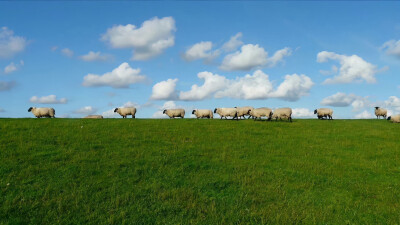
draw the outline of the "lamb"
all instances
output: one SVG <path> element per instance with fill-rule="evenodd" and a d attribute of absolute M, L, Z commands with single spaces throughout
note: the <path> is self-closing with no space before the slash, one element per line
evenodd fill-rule
<path fill-rule="evenodd" d="M 89 115 L 83 118 L 87 119 L 103 119 L 103 116 L 101 115 Z"/>
<path fill-rule="evenodd" d="M 249 110 L 251 110 L 255 108 L 250 106 L 246 106 L 244 107 L 234 107 L 237 109 L 238 113 L 238 115 L 237 115 L 239 118 L 243 116 L 244 119 L 245 117 L 245 115 L 249 115 L 248 119 L 249 118 L 252 116 L 249 114 Z"/>
<path fill-rule="evenodd" d="M 214 111 L 214 113 L 218 113 L 220 115 L 221 119 L 222 119 L 224 116 L 226 120 L 228 116 L 232 117 L 234 119 L 238 119 L 237 113 L 238 115 L 238 113 L 236 108 L 215 108 Z"/>
<path fill-rule="evenodd" d="M 378 120 L 380 116 L 383 116 L 386 120 L 387 114 L 387 110 L 383 108 L 377 107 L 375 107 L 375 114 L 377 117 Z"/>
<path fill-rule="evenodd" d="M 248 113 L 249 113 L 249 115 L 253 117 L 255 121 L 258 117 L 261 121 L 261 117 L 268 117 L 268 120 L 270 120 L 272 115 L 273 114 L 271 109 L 269 108 L 264 107 L 262 108 L 250 109 Z"/>
<path fill-rule="evenodd" d="M 116 112 L 120 114 L 123 118 L 127 118 L 127 115 L 132 115 L 132 118 L 135 118 L 136 110 L 136 108 L 134 107 L 128 107 L 124 108 L 115 108 L 114 113 Z"/>
<path fill-rule="evenodd" d="M 185 114 L 185 110 L 183 109 L 165 109 L 163 112 L 163 114 L 165 114 L 169 116 L 170 118 L 181 117 L 183 119 Z"/>
<path fill-rule="evenodd" d="M 291 117 L 292 113 L 292 109 L 290 108 L 277 108 L 279 109 L 275 109 L 273 113 L 272 118 L 276 118 L 277 121 L 278 117 L 280 119 L 284 118 L 288 118 L 289 121 L 292 122 L 292 118 Z"/>
<path fill-rule="evenodd" d="M 46 117 L 55 118 L 55 112 L 54 108 L 42 108 L 30 107 L 28 110 L 28 112 L 32 112 L 37 118 Z"/>
<path fill-rule="evenodd" d="M 400 123 L 400 114 L 396 114 L 398 115 L 390 116 L 386 119 L 389 120 L 393 122 L 394 123 Z"/>
<path fill-rule="evenodd" d="M 329 108 L 319 108 L 314 110 L 314 114 L 317 114 L 318 118 L 318 119 L 322 119 L 328 117 L 328 119 L 334 119 L 332 118 L 333 110 Z"/>
<path fill-rule="evenodd" d="M 196 115 L 196 118 L 208 118 L 213 119 L 213 114 L 211 110 L 205 109 L 196 109 L 192 111 L 192 114 Z"/>

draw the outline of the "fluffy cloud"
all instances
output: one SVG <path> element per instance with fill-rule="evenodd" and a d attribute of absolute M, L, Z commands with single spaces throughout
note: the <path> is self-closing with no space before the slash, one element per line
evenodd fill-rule
<path fill-rule="evenodd" d="M 61 50 L 61 52 L 64 56 L 71 57 L 74 55 L 74 52 L 68 48 L 65 48 Z"/>
<path fill-rule="evenodd" d="M 356 82 L 360 82 L 364 81 L 368 83 L 376 83 L 375 74 L 378 72 L 375 65 L 367 62 L 360 57 L 356 55 L 349 56 L 337 54 L 333 52 L 322 51 L 318 53 L 317 58 L 317 62 L 321 63 L 326 62 L 330 59 L 338 61 L 340 64 L 339 74 L 333 77 L 334 78 L 329 78 L 324 81 L 325 84 L 347 83 Z"/>
<path fill-rule="evenodd" d="M 132 69 L 129 64 L 125 62 L 111 72 L 106 73 L 102 75 L 89 74 L 84 77 L 83 86 L 89 86 L 87 87 L 98 86 L 109 86 L 115 88 L 128 88 L 132 84 L 142 82 L 146 80 L 146 76 L 140 74 L 141 70 L 139 69 Z"/>
<path fill-rule="evenodd" d="M 386 42 L 385 42 L 381 48 L 381 49 L 385 50 L 386 54 L 390 55 L 394 55 L 395 56 L 400 57 L 400 40 L 391 40 Z"/>
<path fill-rule="evenodd" d="M 132 60 L 146 60 L 161 54 L 166 49 L 174 45 L 174 32 L 176 31 L 175 20 L 171 17 L 165 17 L 160 19 L 156 17 L 143 22 L 142 26 L 138 28 L 134 25 L 130 24 L 125 25 L 117 25 L 108 29 L 106 33 L 102 35 L 102 40 L 109 43 L 114 48 L 133 48 L 133 55 Z"/>
<path fill-rule="evenodd" d="M 7 74 L 17 71 L 18 69 L 24 65 L 24 60 L 23 62 L 21 59 L 20 64 L 14 64 L 14 62 L 12 62 L 4 68 L 4 73 Z"/>
<path fill-rule="evenodd" d="M 0 81 L 0 91 L 6 91 L 11 89 L 17 84 L 13 81 L 8 82 L 6 81 Z"/>
<path fill-rule="evenodd" d="M 393 110 L 397 113 L 400 113 L 400 98 L 399 98 L 395 96 L 391 96 L 387 99 L 389 100 L 384 101 L 384 103 L 385 107 L 389 108 Z"/>
<path fill-rule="evenodd" d="M 33 96 L 30 98 L 30 102 L 34 103 L 43 104 L 66 104 L 68 100 L 66 98 L 62 98 L 57 100 L 57 99 L 56 95 L 48 95 L 50 96 L 45 96 L 41 97 Z"/>
<path fill-rule="evenodd" d="M 88 62 L 95 61 L 107 61 L 113 58 L 111 57 L 113 56 L 106 54 L 101 54 L 101 52 L 96 52 L 90 51 L 88 54 L 80 56 L 80 59 L 84 61 L 90 61 Z"/>
<path fill-rule="evenodd" d="M 295 101 L 303 96 L 308 95 L 309 91 L 313 85 L 313 83 L 310 78 L 305 75 L 300 75 L 294 74 L 285 76 L 285 80 L 280 84 L 276 90 L 274 90 L 273 85 L 269 79 L 268 75 L 257 69 L 252 75 L 248 74 L 243 77 L 238 77 L 232 80 L 220 75 L 207 72 L 202 72 L 198 74 L 198 77 L 204 81 L 203 86 L 193 85 L 189 91 L 185 92 L 181 91 L 180 94 L 179 99 L 188 101 L 201 100 L 212 97 L 219 98 L 225 97 L 239 99 L 256 99 L 281 98 L 290 101 Z"/>
<path fill-rule="evenodd" d="M 291 54 L 290 48 L 285 48 L 277 51 L 272 57 L 268 58 L 268 53 L 261 47 L 258 45 L 248 44 L 242 46 L 240 51 L 237 51 L 231 54 L 226 55 L 220 67 L 220 69 L 228 71 L 240 70 L 245 71 L 264 66 L 268 65 L 269 66 L 275 66 L 278 62 L 282 61 L 283 57 Z"/>
<path fill-rule="evenodd" d="M 9 29 L 6 27 L 2 27 L 0 30 L 0 58 L 9 58 L 20 52 L 22 52 L 28 44 L 28 41 L 23 37 L 15 36 L 13 31 Z"/>
<path fill-rule="evenodd" d="M 217 75 L 210 72 L 200 72 L 197 77 L 205 81 L 204 82 L 202 86 L 194 85 L 192 85 L 191 90 L 186 92 L 181 91 L 179 97 L 182 100 L 192 101 L 193 100 L 201 100 L 207 98 L 211 98 L 212 94 L 219 90 L 226 88 L 228 81 L 224 76 Z"/>
<path fill-rule="evenodd" d="M 87 106 L 83 107 L 75 111 L 74 112 L 74 113 L 79 114 L 87 115 L 92 114 L 98 111 L 97 110 L 97 109 L 91 106 Z"/>
<path fill-rule="evenodd" d="M 314 115 L 313 111 L 308 110 L 310 109 L 304 108 L 294 108 L 292 111 L 292 117 L 296 118 L 300 117 L 301 118 L 307 118 L 314 117 Z"/>
<path fill-rule="evenodd" d="M 364 108 L 368 107 L 372 107 L 372 105 L 368 99 L 368 97 L 356 96 L 358 95 L 352 94 L 347 94 L 339 92 L 331 96 L 325 98 L 321 101 L 321 105 L 325 105 L 337 107 L 346 107 L 351 105 L 352 106 L 354 111 L 359 111 Z"/>
<path fill-rule="evenodd" d="M 153 86 L 152 91 L 151 99 L 156 100 L 163 100 L 176 99 L 177 97 L 177 92 L 175 89 L 178 79 L 168 79 L 168 80 L 157 83 Z"/>
<path fill-rule="evenodd" d="M 239 46 L 243 45 L 243 42 L 239 39 L 242 38 L 242 33 L 240 32 L 235 35 L 231 37 L 229 41 L 223 44 L 222 49 L 223 50 L 227 52 L 235 51 Z"/>
<path fill-rule="evenodd" d="M 374 115 L 366 110 L 364 110 L 364 111 L 360 113 L 355 115 L 354 118 L 357 119 L 369 119 L 374 118 Z"/>
<path fill-rule="evenodd" d="M 190 47 L 182 56 L 184 60 L 191 61 L 197 60 L 199 59 L 203 59 L 207 62 L 212 60 L 219 55 L 219 50 L 211 51 L 211 50 L 213 46 L 212 42 L 199 42 Z"/>

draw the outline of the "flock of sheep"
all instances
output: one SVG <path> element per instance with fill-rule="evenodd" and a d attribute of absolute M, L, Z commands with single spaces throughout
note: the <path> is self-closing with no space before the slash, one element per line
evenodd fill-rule
<path fill-rule="evenodd" d="M 246 107 L 222 108 L 215 108 L 214 111 L 207 109 L 196 109 L 192 111 L 192 114 L 196 116 L 196 118 L 204 118 L 213 119 L 214 113 L 217 113 L 221 119 L 230 117 L 233 119 L 239 119 L 246 116 L 251 117 L 255 120 L 258 119 L 260 120 L 264 117 L 269 120 L 273 119 L 278 120 L 286 119 L 292 123 L 292 108 L 279 108 L 274 110 L 265 107 L 261 108 L 255 108 L 248 106 Z M 42 108 L 30 107 L 27 111 L 33 113 L 35 117 L 39 118 L 44 117 L 48 117 L 55 118 L 55 112 L 54 108 Z M 382 117 L 393 122 L 400 123 L 400 114 L 387 117 L 387 110 L 379 107 L 375 107 L 375 114 L 378 119 Z M 319 119 L 333 119 L 333 110 L 328 108 L 314 109 L 314 114 L 316 114 Z M 114 113 L 118 113 L 124 118 L 130 115 L 134 118 L 137 111 L 135 107 L 127 107 L 125 108 L 115 108 Z M 162 112 L 171 118 L 178 118 L 176 117 L 184 118 L 185 114 L 185 109 L 166 109 Z M 100 115 L 89 115 L 84 118 L 101 119 L 104 117 Z"/>

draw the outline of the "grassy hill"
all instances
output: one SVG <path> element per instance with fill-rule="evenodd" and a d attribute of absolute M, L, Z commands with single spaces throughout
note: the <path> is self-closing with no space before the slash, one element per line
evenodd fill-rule
<path fill-rule="evenodd" d="M 0 224 L 36 223 L 47 224 L 181 224 L 194 223 L 199 224 L 264 223 L 276 224 L 311 223 L 341 224 L 348 223 L 374 224 L 378 223 L 393 224 L 400 222 L 399 210 L 400 206 L 400 126 L 383 120 L 336 120 L 330 121 L 308 120 L 296 120 L 292 123 L 284 122 L 270 122 L 181 119 L 168 120 L 120 119 L 89 120 L 75 119 L 0 119 Z"/>

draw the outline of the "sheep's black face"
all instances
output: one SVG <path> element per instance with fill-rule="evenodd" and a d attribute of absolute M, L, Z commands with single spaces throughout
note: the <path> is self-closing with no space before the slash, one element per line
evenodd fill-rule
<path fill-rule="evenodd" d="M 31 112 L 33 108 L 34 107 L 30 107 L 28 110 L 28 112 Z"/>
<path fill-rule="evenodd" d="M 117 112 L 118 108 L 115 108 L 114 112 Z"/>
<path fill-rule="evenodd" d="M 215 108 L 214 111 L 215 114 L 217 112 L 217 108 Z"/>
<path fill-rule="evenodd" d="M 165 110 L 164 109 L 163 114 L 165 114 L 167 110 Z"/>
<path fill-rule="evenodd" d="M 192 114 L 194 114 L 196 110 L 194 110 L 193 109 Z"/>
<path fill-rule="evenodd" d="M 233 107 L 236 108 L 238 107 Z"/>
<path fill-rule="evenodd" d="M 391 116 L 390 115 L 387 119 L 387 120 L 391 120 Z"/>
<path fill-rule="evenodd" d="M 317 109 L 315 109 L 314 112 L 314 114 L 317 114 Z"/>
<path fill-rule="evenodd" d="M 249 109 L 247 113 L 248 114 L 252 113 L 251 112 L 251 109 Z"/>
<path fill-rule="evenodd" d="M 375 109 L 379 109 L 379 107 L 375 107 Z"/>

